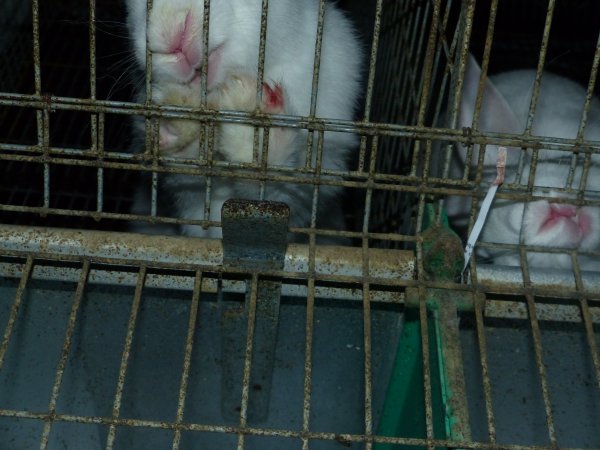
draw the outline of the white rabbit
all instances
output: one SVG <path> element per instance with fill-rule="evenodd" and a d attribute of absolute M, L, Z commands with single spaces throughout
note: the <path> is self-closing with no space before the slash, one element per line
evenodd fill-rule
<path fill-rule="evenodd" d="M 174 212 L 176 217 L 197 220 L 204 219 L 206 178 L 175 174 L 160 175 L 161 188 L 169 194 L 168 200 L 160 202 L 161 209 Z M 159 151 L 161 155 L 177 158 L 194 159 L 201 157 L 200 136 L 201 126 L 197 121 L 181 119 L 161 119 L 159 130 Z M 213 154 L 213 161 L 226 161 L 234 163 L 251 163 L 253 159 L 254 127 L 249 125 L 233 123 L 216 124 Z M 229 110 L 254 111 L 256 106 L 256 79 L 248 75 L 234 75 L 212 89 L 207 98 L 208 106 L 214 109 Z M 294 206 L 291 212 L 290 225 L 304 228 L 310 224 L 313 185 L 276 182 L 266 182 L 264 198 L 268 200 L 281 201 Z M 268 167 L 299 167 L 305 142 L 299 138 L 300 130 L 293 128 L 270 127 L 267 155 Z M 211 184 L 210 213 L 209 220 L 218 222 L 222 205 L 229 198 L 259 198 L 259 182 L 237 178 L 225 178 L 213 177 Z M 200 92 L 194 85 L 184 86 L 170 83 L 155 88 L 155 101 L 160 104 L 196 107 L 201 105 Z M 287 109 L 287 99 L 281 86 L 275 83 L 263 83 L 263 100 L 259 110 L 273 114 L 289 114 L 294 112 Z M 182 232 L 188 235 L 211 237 L 221 237 L 221 228 L 212 227 L 207 230 L 195 225 L 183 225 Z M 327 195 L 331 188 L 323 185 L 320 189 L 320 209 L 324 214 L 335 212 L 340 216 L 339 206 L 331 203 L 332 195 Z M 136 213 L 147 213 L 149 206 L 149 186 L 141 186 L 137 194 Z M 259 129 L 259 162 L 262 155 L 262 143 L 264 131 Z M 137 231 L 152 232 L 152 229 L 136 224 Z M 158 233 L 175 232 L 162 227 L 153 229 Z"/>
<path fill-rule="evenodd" d="M 577 206 L 566 203 L 555 203 L 542 200 L 526 203 L 503 199 L 495 199 L 479 240 L 483 242 L 526 245 L 578 250 L 582 252 L 600 250 L 600 206 Z M 522 133 L 525 128 L 535 77 L 535 70 L 518 70 L 498 74 L 486 80 L 479 127 L 482 131 L 493 132 Z M 585 89 L 568 79 L 544 72 L 532 130 L 533 135 L 564 138 L 576 138 L 586 96 Z M 534 194 L 555 198 L 568 198 L 568 194 L 556 190 L 561 188 L 586 189 L 585 199 L 597 200 L 600 193 L 600 155 L 596 153 L 592 157 L 586 185 L 581 187 L 584 154 L 578 156 L 572 184 L 567 186 L 572 157 L 570 152 L 541 149 L 538 154 L 538 163 L 533 184 Z M 481 70 L 471 55 L 466 70 L 460 114 L 460 127 L 471 127 L 476 97 Z M 565 253 L 541 253 L 528 252 L 528 264 L 538 268 L 571 268 L 571 257 Z M 505 183 L 518 183 L 527 186 L 531 164 L 531 150 L 526 152 L 521 179 L 515 180 L 521 149 L 509 149 Z M 464 226 L 470 210 L 470 197 L 449 197 L 445 203 L 447 214 L 455 226 Z M 519 252 L 500 249 L 480 249 L 478 254 L 502 265 L 520 266 Z M 600 103 L 593 99 L 584 138 L 593 141 L 600 141 Z M 484 179 L 489 182 L 495 179 L 497 147 L 489 145 L 486 149 L 484 161 Z M 580 255 L 578 261 L 582 270 L 600 270 L 600 257 Z M 465 166 L 466 148 L 457 145 L 458 149 L 453 172 L 454 178 Z M 471 162 L 475 170 L 478 158 L 478 149 L 476 145 Z"/>
<path fill-rule="evenodd" d="M 127 0 L 128 26 L 140 68 L 145 68 L 147 38 L 152 56 L 153 83 L 159 92 L 166 85 L 181 88 L 181 92 L 196 85 L 203 60 L 203 0 L 154 0 L 148 20 L 148 29 L 146 34 L 146 0 Z M 269 3 L 265 55 L 264 80 L 274 80 L 285 92 L 285 113 L 305 116 L 310 113 L 311 94 L 319 4 L 318 0 L 278 0 Z M 210 5 L 209 48 L 207 73 L 209 94 L 219 86 L 227 85 L 233 74 L 252 74 L 256 80 L 259 52 L 259 39 L 261 19 L 261 0 L 213 0 Z M 317 117 L 351 120 L 360 94 L 363 50 L 349 21 L 336 7 L 327 3 L 325 15 L 316 111 Z M 171 203 L 179 205 L 176 215 L 181 218 L 197 217 L 203 201 L 204 182 L 199 178 L 181 177 L 169 177 L 161 187 Z M 347 171 L 348 154 L 358 141 L 352 133 L 326 132 L 324 138 L 322 165 L 324 169 Z M 295 223 L 307 224 L 310 217 L 308 203 L 312 187 L 307 184 L 277 196 L 277 184 L 272 184 L 269 199 L 302 202 L 289 204 Z M 272 162 L 299 167 L 304 166 L 307 136 L 306 129 L 293 133 L 282 133 L 283 137 L 293 137 L 294 144 L 291 149 L 283 151 L 282 144 L 277 146 L 282 152 L 270 152 L 269 161 L 279 153 L 281 160 Z M 230 195 L 236 195 L 237 182 L 223 179 L 213 186 L 213 193 L 223 200 Z M 247 147 L 246 139 L 253 140 L 253 129 L 245 128 L 240 133 L 224 134 L 219 151 L 232 147 L 224 141 L 232 136 Z M 320 203 L 332 204 L 341 189 L 320 187 Z M 132 210 L 139 213 L 146 209 L 146 196 L 139 194 Z M 217 203 L 211 205 L 211 220 L 219 220 L 220 209 Z M 174 140 L 176 126 L 162 136 Z M 226 160 L 249 161 L 237 154 Z M 258 198 L 245 189 L 245 197 Z M 324 217 L 341 214 L 340 209 Z M 237 101 L 238 108 L 249 109 Z M 317 152 L 313 148 L 313 164 Z M 333 221 L 341 224 L 341 217 Z"/>

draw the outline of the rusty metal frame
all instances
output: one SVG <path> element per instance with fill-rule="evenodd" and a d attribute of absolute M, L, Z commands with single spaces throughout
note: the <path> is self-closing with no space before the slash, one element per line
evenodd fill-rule
<path fill-rule="evenodd" d="M 469 285 L 449 279 L 430 279 L 424 270 L 423 229 L 426 201 L 445 195 L 461 195 L 475 199 L 469 222 L 471 229 L 485 186 L 480 169 L 473 180 L 467 169 L 461 179 L 448 179 L 451 145 L 501 145 L 535 149 L 562 150 L 571 160 L 571 177 L 562 193 L 577 194 L 576 205 L 600 206 L 600 198 L 572 185 L 576 152 L 584 156 L 582 180 L 588 177 L 592 155 L 600 156 L 600 143 L 584 140 L 600 61 L 600 35 L 596 46 L 579 129 L 575 139 L 534 136 L 531 132 L 556 2 L 549 0 L 526 130 L 522 135 L 481 132 L 478 128 L 483 87 L 491 55 L 498 1 L 492 0 L 483 55 L 482 72 L 473 127 L 467 132 L 455 128 L 476 0 L 461 2 L 459 24 L 450 23 L 451 0 L 376 1 L 363 120 L 343 121 L 315 116 L 326 1 L 320 0 L 315 47 L 310 113 L 307 117 L 219 111 L 152 104 L 151 53 L 146 56 L 146 99 L 144 104 L 97 99 L 96 24 L 97 0 L 89 0 L 89 98 L 72 98 L 42 93 L 39 0 L 32 0 L 34 94 L 0 92 L 0 105 L 35 109 L 37 144 L 31 145 L 0 142 L 0 162 L 31 162 L 43 166 L 43 205 L 33 206 L 0 205 L 2 211 L 129 221 L 146 219 L 159 223 L 213 226 L 208 208 L 203 220 L 195 221 L 158 216 L 156 205 L 158 178 L 162 173 L 180 173 L 207 177 L 207 209 L 212 177 L 227 177 L 260 181 L 280 181 L 314 186 L 311 227 L 290 229 L 308 236 L 308 245 L 289 245 L 283 268 L 225 266 L 220 241 L 167 237 L 159 243 L 146 236 L 0 226 L 0 275 L 20 279 L 0 347 L 1 370 L 30 279 L 60 279 L 78 282 L 47 411 L 40 412 L 0 409 L 0 416 L 44 421 L 40 449 L 45 449 L 54 422 L 107 425 L 110 429 L 106 449 L 112 449 L 119 425 L 173 430 L 173 450 L 179 449 L 183 431 L 225 433 L 238 436 L 238 448 L 243 449 L 248 435 L 286 437 L 302 443 L 303 450 L 308 449 L 312 440 L 362 443 L 367 450 L 385 444 L 427 447 L 498 449 L 485 334 L 486 318 L 515 318 L 532 331 L 550 446 L 501 445 L 507 449 L 549 449 L 558 446 L 540 332 L 539 321 L 563 321 L 582 324 L 598 386 L 600 390 L 600 356 L 594 328 L 600 321 L 600 277 L 580 271 L 576 253 L 564 251 L 573 259 L 573 273 L 541 272 L 528 267 L 527 251 L 562 251 L 523 245 L 481 244 L 486 247 L 520 251 L 523 268 L 501 268 L 473 262 Z M 268 429 L 248 426 L 248 397 L 259 291 L 266 278 L 279 280 L 284 295 L 306 297 L 307 306 L 303 393 L 302 430 Z M 124 419 L 118 415 L 142 290 L 152 285 L 191 292 L 191 305 L 176 417 L 174 422 Z M 56 413 L 64 367 L 87 283 L 117 283 L 135 286 L 111 417 L 76 416 Z M 240 423 L 237 427 L 184 422 L 185 402 L 199 303 L 206 292 L 242 293 L 249 289 Z M 364 375 L 364 433 L 355 434 L 317 432 L 310 430 L 313 341 L 315 298 L 360 302 L 363 311 Z M 417 309 L 420 321 L 427 433 L 422 439 L 379 436 L 374 427 L 371 310 L 375 303 L 389 303 Z M 456 311 L 470 311 L 475 317 L 484 392 L 489 442 L 471 442 L 467 427 L 448 440 L 434 437 L 430 355 L 428 295 L 437 290 L 448 304 L 438 314 L 453 327 L 442 330 L 445 340 L 457 343 Z M 152 205 L 150 217 L 105 211 L 104 198 L 105 169 L 141 171 L 152 173 Z M 97 168 L 96 211 L 50 208 L 50 168 L 55 165 Z M 365 200 L 361 231 L 316 229 L 316 208 L 319 186 L 337 186 L 361 190 Z M 205 126 L 200 142 L 207 145 L 206 159 L 185 161 L 157 155 L 157 124 L 161 117 L 193 119 Z M 308 130 L 305 166 L 300 168 L 264 167 L 267 145 L 259 149 L 258 132 L 274 125 Z M 253 163 L 241 164 L 212 161 L 211 148 L 215 125 L 219 123 L 243 123 L 256 127 Z M 415 230 L 385 233 L 372 230 L 375 196 L 382 191 L 417 198 Z M 104 144 L 106 114 L 144 117 L 147 132 L 146 151 L 140 154 L 107 151 Z M 90 114 L 91 147 L 85 150 L 50 146 L 50 121 L 54 111 L 76 111 Z M 360 137 L 359 161 L 356 170 L 338 171 L 321 167 L 323 135 L 326 131 L 353 133 Z M 412 155 L 408 174 L 387 173 L 378 162 L 397 156 L 385 154 L 389 147 L 384 139 L 402 139 L 401 148 Z M 508 185 L 497 197 L 526 202 L 548 197 L 532 188 L 537 162 L 534 155 L 528 185 Z M 262 95 L 269 0 L 262 0 L 256 99 Z M 419 173 L 419 157 L 423 154 L 427 165 L 435 156 L 437 142 L 447 145 L 441 174 Z M 316 235 L 359 239 L 357 248 L 316 246 Z M 435 99 L 438 73 L 442 72 L 441 90 L 449 92 L 449 115 L 443 128 L 439 126 L 443 95 Z M 203 31 L 204 58 L 201 81 L 204 98 L 207 90 L 208 18 L 206 13 Z M 395 43 L 398 67 L 381 65 L 380 50 Z M 383 77 L 392 81 L 383 88 L 398 92 L 397 101 L 376 102 Z M 415 252 L 372 248 L 374 241 L 413 245 Z M 464 413 L 465 386 L 457 381 L 457 412 Z M 548 304 L 549 297 L 565 300 L 560 304 Z M 210 0 L 204 0 L 205 13 L 210 9 Z M 169 269 L 175 273 L 157 273 L 157 269 Z M 102 269 L 109 263 L 120 270 Z M 600 250 L 587 255 L 600 258 Z M 461 363 L 457 353 L 451 363 Z M 63 267 L 48 262 L 70 263 Z M 231 274 L 246 279 L 228 279 Z M 441 205 L 436 220 L 441 221 Z"/>

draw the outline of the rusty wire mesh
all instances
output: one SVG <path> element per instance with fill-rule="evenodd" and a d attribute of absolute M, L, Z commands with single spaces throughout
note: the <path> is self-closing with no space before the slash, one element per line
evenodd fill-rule
<path fill-rule="evenodd" d="M 302 270 L 235 272 L 224 270 L 219 259 L 172 263 L 138 254 L 115 257 L 98 254 L 97 235 L 79 242 L 81 254 L 60 252 L 66 235 L 49 233 L 47 246 L 29 247 L 19 240 L 2 248 L 2 273 L 12 300 L 3 303 L 4 334 L 0 350 L 0 373 L 7 361 L 13 364 L 25 312 L 41 307 L 31 299 L 40 279 L 71 284 L 52 288 L 68 292 L 70 305 L 56 313 L 66 324 L 52 354 L 57 360 L 46 380 L 45 403 L 33 406 L 7 402 L 0 410 L 6 431 L 31 424 L 38 448 L 59 448 L 62 426 L 98 427 L 102 448 L 132 448 L 133 443 L 155 438 L 176 450 L 204 443 L 210 448 L 374 448 L 383 443 L 416 447 L 513 448 L 599 447 L 598 439 L 580 440 L 566 428 L 573 410 L 556 400 L 559 389 L 547 343 L 563 342 L 547 330 L 557 323 L 579 338 L 577 348 L 585 366 L 577 396 L 596 400 L 582 408 L 581 422 L 592 427 L 600 390 L 600 357 L 599 352 L 600 282 L 580 271 L 573 251 L 573 273 L 544 275 L 528 267 L 526 252 L 547 249 L 518 247 L 523 267 L 503 270 L 472 262 L 470 284 L 431 279 L 424 270 L 422 233 L 425 204 L 454 194 L 473 198 L 467 229 L 472 229 L 484 190 L 480 189 L 482 173 L 450 179 L 448 147 L 457 143 L 555 149 L 571 155 L 573 149 L 598 155 L 599 144 L 569 139 L 456 130 L 456 114 L 467 50 L 479 55 L 490 73 L 526 65 L 555 71 L 577 80 L 594 95 L 598 55 L 597 5 L 588 1 L 575 6 L 558 1 L 534 6 L 516 1 L 373 1 L 365 33 L 371 44 L 362 111 L 354 122 L 314 118 L 316 76 L 310 117 L 263 119 L 243 113 L 209 113 L 183 107 L 150 106 L 133 102 L 130 86 L 118 79 L 123 69 L 107 70 L 127 47 L 123 29 L 109 27 L 112 21 L 122 21 L 121 4 L 107 0 L 71 3 L 63 9 L 35 0 L 28 9 L 23 2 L 6 2 L 15 20 L 1 34 L 0 66 L 0 217 L 2 223 L 126 231 L 128 222 L 150 218 L 131 214 L 132 190 L 141 173 L 184 173 L 202 177 L 228 177 L 266 182 L 260 167 L 192 161 L 185 167 L 145 164 L 157 161 L 150 144 L 145 155 L 129 152 L 131 116 L 145 116 L 150 138 L 160 115 L 193 119 L 205 124 L 245 122 L 258 126 L 280 125 L 311 129 L 316 142 L 324 130 L 356 133 L 361 143 L 348 173 L 309 166 L 299 177 L 296 168 L 273 168 L 267 180 L 312 184 L 314 172 L 321 172 L 320 185 L 340 185 L 347 191 L 345 227 L 337 230 L 317 230 L 315 213 L 310 228 L 291 231 L 311 237 Z M 187 391 L 194 377 L 191 369 L 201 304 L 216 304 L 215 293 L 225 285 L 239 293 L 248 281 L 250 315 L 256 314 L 257 284 L 263 278 L 281 280 L 291 297 L 301 297 L 303 337 L 299 343 L 302 366 L 296 409 L 301 418 L 291 424 L 256 424 L 247 418 L 248 400 L 254 393 L 248 374 L 253 342 L 253 320 L 248 321 L 245 367 L 237 421 L 217 423 L 192 413 Z M 378 436 L 376 427 L 389 374 L 381 348 L 372 344 L 379 323 L 397 324 L 407 304 L 408 289 L 416 289 L 422 336 L 425 350 L 429 340 L 425 289 L 442 289 L 469 297 L 463 318 L 463 351 L 475 370 L 467 373 L 467 391 L 457 394 L 469 398 L 474 435 L 460 441 L 439 439 L 432 417 L 431 369 L 427 350 L 423 351 L 426 437 Z M 181 339 L 177 386 L 171 391 L 175 414 L 150 416 L 123 410 L 132 378 L 129 358 L 139 352 L 138 317 L 151 287 L 180 305 L 186 324 Z M 79 412 L 60 404 L 63 380 L 80 328 L 86 326 L 86 294 L 102 284 L 130 286 L 122 294 L 132 303 L 118 319 L 124 331 L 111 357 L 117 355 L 118 370 L 99 382 L 110 396 L 102 413 Z M 323 416 L 321 425 L 313 418 L 321 399 L 314 395 L 315 378 L 328 376 L 313 366 L 319 302 L 322 298 L 358 312 L 359 371 L 357 423 L 336 427 Z M 499 337 L 511 342 L 506 329 L 517 329 L 535 380 L 527 398 L 540 410 L 537 437 L 509 435 L 510 421 L 500 412 L 502 378 L 494 367 Z M 352 239 L 355 272 L 348 275 L 343 267 L 325 275 L 319 272 L 314 234 Z M 547 197 L 523 185 L 507 186 L 498 197 L 511 200 L 530 201 Z M 400 274 L 373 275 L 374 266 L 390 258 L 408 265 Z M 220 225 L 207 220 L 194 221 L 161 215 L 154 206 L 151 220 L 169 224 Z M 411 249 L 415 258 L 392 258 L 396 250 L 369 253 L 375 247 Z M 578 205 L 600 206 L 599 199 L 578 189 Z M 31 229 L 1 228 L 8 243 L 13 234 L 30 236 Z M 397 343 L 398 335 L 375 337 Z M 515 391 L 531 387 L 516 381 Z M 11 366 L 3 372 L 18 377 Z M 574 23 L 582 25 L 573 37 Z M 475 407 L 471 398 L 483 399 Z"/>

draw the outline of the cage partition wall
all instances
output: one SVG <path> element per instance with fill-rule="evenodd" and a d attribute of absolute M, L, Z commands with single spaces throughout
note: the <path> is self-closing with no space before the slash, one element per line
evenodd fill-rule
<path fill-rule="evenodd" d="M 498 190 L 495 202 L 568 204 L 592 217 L 584 227 L 592 242 L 600 232 L 594 216 L 600 207 L 600 190 L 594 176 L 600 161 L 600 142 L 585 132 L 596 128 L 594 110 L 600 46 L 600 6 L 593 2 L 490 0 L 381 0 L 338 3 L 355 25 L 365 47 L 362 100 L 354 121 L 315 116 L 273 115 L 140 101 L 132 90 L 149 79 L 133 71 L 124 4 L 117 0 L 1 2 L 0 11 L 0 449 L 342 449 L 458 448 L 511 449 L 600 448 L 600 271 L 600 247 L 539 246 L 521 236 L 516 244 L 480 238 L 463 277 L 464 246 L 474 227 L 497 168 L 486 163 L 499 145 L 519 153 L 519 161 L 506 167 L 507 180 Z M 257 185 L 257 198 L 227 200 L 216 220 L 208 213 L 195 220 L 166 213 L 160 206 L 164 176 L 171 173 L 187 174 L 203 186 L 202 197 L 210 199 L 212 183 L 242 180 Z M 526 97 L 527 127 L 519 132 L 485 127 L 486 76 L 514 69 L 532 69 L 536 72 Z M 571 137 L 537 134 L 532 124 L 548 110 L 561 109 L 564 99 L 545 100 L 540 91 L 551 72 L 574 81 L 585 92 L 578 110 L 565 112 L 565 121 L 577 120 L 576 133 Z M 181 162 L 159 154 L 159 125 L 162 118 L 192 120 L 200 129 L 201 158 Z M 267 140 L 259 138 L 277 128 L 307 130 L 305 165 L 292 168 L 263 164 Z M 253 161 L 245 164 L 212 158 L 216 129 L 235 122 L 255 126 Z M 313 204 L 309 227 L 289 225 L 296 205 L 269 201 L 263 194 L 269 182 L 308 186 Z M 357 145 L 347 170 L 322 167 L 323 138 L 332 131 L 356 136 Z M 338 185 L 344 216 L 335 226 L 322 226 L 319 192 Z M 140 234 L 131 230 L 140 222 L 171 231 L 189 225 L 222 230 L 222 239 L 192 237 L 174 233 Z M 469 83 L 471 53 L 480 67 L 473 121 L 461 124 L 461 101 Z M 566 180 L 541 190 L 545 150 L 559 153 Z M 134 209 L 137 187 L 146 185 L 150 203 L 147 214 Z M 539 265 L 533 255 L 542 253 L 569 263 L 564 267 Z M 460 222 L 452 218 L 452 199 L 470 203 Z M 318 31 L 327 21 L 325 2 L 318 0 Z M 502 250 L 516 255 L 517 265 L 490 256 Z M 315 70 L 319 70 L 323 35 L 315 40 Z M 145 125 L 145 143 L 134 129 L 134 116 Z M 259 41 L 263 50 L 270 26 L 264 20 Z M 460 150 L 474 163 L 455 165 Z M 261 2 L 264 19 L 273 0 Z M 210 0 L 196 3 L 210 9 Z"/>

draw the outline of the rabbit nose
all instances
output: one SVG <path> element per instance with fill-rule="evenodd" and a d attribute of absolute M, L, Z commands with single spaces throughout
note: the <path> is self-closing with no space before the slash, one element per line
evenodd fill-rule
<path fill-rule="evenodd" d="M 170 53 L 176 57 L 177 63 L 182 73 L 190 74 L 201 65 L 202 60 L 201 47 L 199 42 L 197 42 L 198 31 L 195 27 L 195 20 L 192 11 L 188 11 L 185 16 L 182 23 L 177 27 L 178 29 L 172 36 L 168 48 Z"/>
<path fill-rule="evenodd" d="M 577 207 L 572 205 L 566 204 L 554 204 L 550 203 L 550 212 L 551 216 L 556 217 L 573 217 L 577 215 Z"/>

